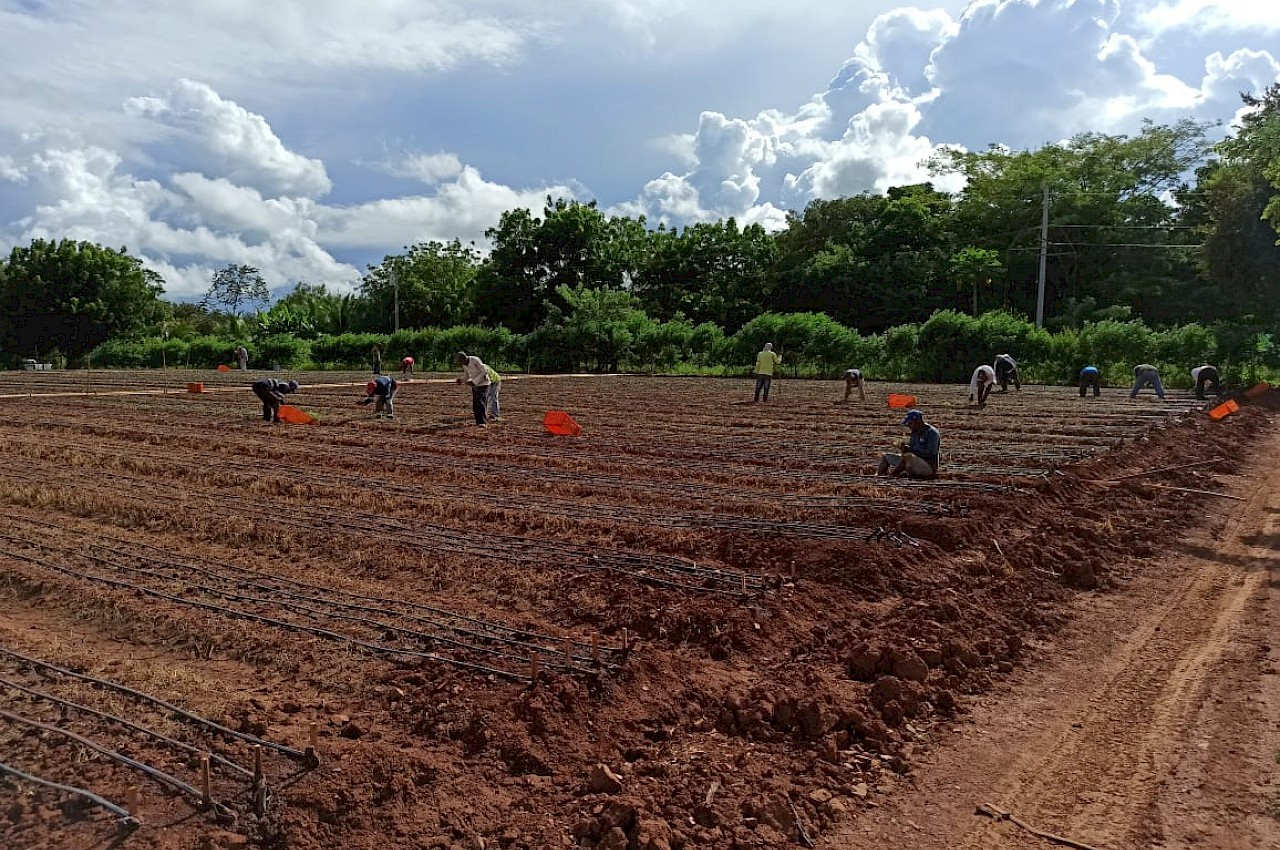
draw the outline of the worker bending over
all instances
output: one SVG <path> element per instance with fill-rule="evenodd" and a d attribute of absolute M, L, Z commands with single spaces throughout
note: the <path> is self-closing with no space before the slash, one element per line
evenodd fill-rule
<path fill-rule="evenodd" d="M 1191 375 L 1195 388 L 1196 398 L 1202 400 L 1206 398 L 1205 392 L 1206 386 L 1211 386 L 1214 396 L 1222 396 L 1222 391 L 1219 373 L 1215 366 L 1206 364 L 1191 370 Z"/>
<path fill-rule="evenodd" d="M 1020 391 L 1020 382 L 1017 364 L 1010 354 L 1000 354 L 995 358 L 994 367 L 996 381 L 1000 387 L 1000 392 L 1004 393 L 1008 391 L 1008 383 L 1012 381 L 1016 389 Z"/>
<path fill-rule="evenodd" d="M 487 427 L 487 411 L 489 388 L 492 382 L 489 376 L 487 365 L 478 357 L 468 355 L 460 350 L 456 356 L 456 362 L 464 373 L 456 382 L 460 384 L 465 383 L 470 385 L 472 394 L 472 408 L 475 424 L 479 427 Z"/>
<path fill-rule="evenodd" d="M 487 421 L 494 422 L 500 419 L 500 390 L 502 378 L 500 374 L 490 366 L 485 365 L 490 382 L 486 398 L 487 416 Z"/>
<path fill-rule="evenodd" d="M 1130 394 L 1131 399 L 1136 397 L 1142 388 L 1149 386 L 1153 388 L 1159 399 L 1164 400 L 1165 395 L 1159 372 L 1155 366 L 1148 364 L 1140 364 L 1134 367 L 1135 382 Z"/>
<path fill-rule="evenodd" d="M 412 356 L 405 356 L 401 362 L 401 367 L 402 378 L 413 374 L 414 370 L 415 361 Z"/>
<path fill-rule="evenodd" d="M 366 392 L 365 396 L 358 404 L 365 405 L 376 401 L 375 410 L 375 415 L 381 415 L 385 412 L 386 418 L 394 418 L 394 396 L 399 387 L 399 382 L 387 375 L 381 375 L 367 383 L 365 388 Z"/>
<path fill-rule="evenodd" d="M 936 428 L 926 422 L 921 411 L 914 409 L 906 414 L 901 423 L 910 429 L 910 439 L 901 445 L 901 454 L 887 453 L 882 456 L 876 474 L 896 476 L 906 473 L 909 477 L 927 479 L 936 477 L 939 464 L 940 442 L 940 433 Z"/>
<path fill-rule="evenodd" d="M 860 370 L 856 369 L 849 369 L 844 372 L 845 391 L 843 401 L 848 402 L 855 387 L 857 388 L 859 395 L 860 401 L 865 401 L 865 382 L 862 374 Z"/>
<path fill-rule="evenodd" d="M 1095 398 L 1100 395 L 1100 372 L 1099 368 L 1093 365 L 1086 365 L 1081 371 L 1079 375 L 1079 394 L 1081 398 L 1085 398 L 1088 387 L 1091 387 Z"/>
<path fill-rule="evenodd" d="M 978 408 L 984 407 L 996 379 L 994 367 L 983 364 L 974 370 L 969 387 L 969 402 L 974 403 L 976 398 Z"/>
<path fill-rule="evenodd" d="M 775 367 L 781 364 L 782 360 L 780 355 L 774 352 L 772 343 L 765 343 L 762 349 L 757 356 L 755 371 L 756 380 L 753 403 L 760 402 L 763 393 L 763 400 L 767 404 Z"/>
<path fill-rule="evenodd" d="M 298 391 L 299 385 L 296 380 L 285 381 L 269 378 L 265 378 L 254 382 L 251 386 L 252 391 L 261 401 L 263 406 L 262 413 L 264 421 L 274 423 L 279 422 L 279 408 L 285 401 L 284 395 Z"/>

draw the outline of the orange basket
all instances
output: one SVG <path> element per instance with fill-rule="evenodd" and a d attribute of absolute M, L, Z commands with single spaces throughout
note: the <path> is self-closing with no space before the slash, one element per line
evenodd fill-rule
<path fill-rule="evenodd" d="M 1239 406 L 1237 402 L 1233 400 L 1229 400 L 1208 411 L 1208 414 L 1211 419 L 1217 421 L 1239 410 Z"/>
<path fill-rule="evenodd" d="M 217 372 L 223 373 L 230 372 L 231 368 L 225 364 L 220 364 L 217 368 Z"/>
<path fill-rule="evenodd" d="M 193 382 L 187 384 L 187 393 L 205 393 L 204 385 L 202 382 Z"/>
<path fill-rule="evenodd" d="M 1256 384 L 1243 393 L 1245 398 L 1252 399 L 1259 397 L 1271 389 L 1270 383 L 1264 381 Z"/>
<path fill-rule="evenodd" d="M 917 400 L 915 396 L 903 394 L 889 394 L 887 398 L 888 407 L 897 409 L 914 407 Z"/>

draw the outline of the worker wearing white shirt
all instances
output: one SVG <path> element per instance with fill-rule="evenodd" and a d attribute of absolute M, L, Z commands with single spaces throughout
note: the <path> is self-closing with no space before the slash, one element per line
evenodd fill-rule
<path fill-rule="evenodd" d="M 456 361 L 465 375 L 457 379 L 457 383 L 466 383 L 470 385 L 472 393 L 472 407 L 476 425 L 480 427 L 487 427 L 486 412 L 490 383 L 489 370 L 486 364 L 476 356 L 471 356 L 461 351 L 456 354 Z"/>
<path fill-rule="evenodd" d="M 1191 369 L 1191 376 L 1195 389 L 1196 398 L 1202 400 L 1206 398 L 1205 391 L 1207 386 L 1211 386 L 1213 394 L 1217 396 L 1222 395 L 1221 383 L 1218 370 L 1215 366 L 1207 364 Z"/>
<path fill-rule="evenodd" d="M 995 371 L 993 367 L 985 364 L 978 367 L 973 373 L 969 387 L 969 400 L 972 404 L 976 399 L 978 408 L 984 407 L 988 397 L 996 380 Z"/>

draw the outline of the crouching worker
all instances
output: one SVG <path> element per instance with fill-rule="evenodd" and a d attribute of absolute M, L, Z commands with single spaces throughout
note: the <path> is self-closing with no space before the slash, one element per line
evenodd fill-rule
<path fill-rule="evenodd" d="M 969 402 L 974 403 L 976 398 L 977 407 L 981 408 L 985 406 L 988 397 L 991 392 L 996 380 L 995 371 L 992 366 L 980 365 L 973 373 L 969 387 Z"/>
<path fill-rule="evenodd" d="M 911 434 L 909 440 L 901 445 L 901 454 L 889 453 L 883 455 L 877 470 L 877 475 L 899 476 L 905 473 L 912 478 L 930 479 L 936 477 L 939 464 L 940 442 L 940 434 L 937 428 L 927 423 L 921 411 L 911 409 L 901 423 L 910 429 Z"/>
<path fill-rule="evenodd" d="M 1000 392 L 1004 393 L 1008 391 L 1008 385 L 1011 380 L 1016 389 L 1020 391 L 1020 379 L 1016 361 L 1008 354 L 1000 354 L 995 358 L 994 363 L 995 378 L 1000 387 Z"/>
<path fill-rule="evenodd" d="M 1164 400 L 1165 394 L 1158 368 L 1149 364 L 1141 364 L 1134 367 L 1135 382 L 1129 396 L 1131 399 L 1136 397 L 1143 388 L 1149 386 L 1153 388 L 1158 398 Z"/>
<path fill-rule="evenodd" d="M 461 351 L 456 354 L 455 361 L 465 374 L 457 379 L 458 384 L 466 383 L 470 386 L 472 395 L 472 407 L 475 424 L 479 427 L 487 427 L 487 410 L 491 383 L 488 366 L 478 357 L 469 355 Z"/>
<path fill-rule="evenodd" d="M 376 401 L 374 413 L 380 415 L 385 412 L 387 418 L 394 418 L 394 396 L 400 383 L 389 376 L 381 375 L 366 384 L 366 395 L 358 404 L 365 405 Z"/>
<path fill-rule="evenodd" d="M 263 406 L 262 410 L 263 420 L 272 423 L 279 422 L 279 408 L 285 402 L 284 395 L 297 392 L 300 386 L 296 380 L 284 381 L 269 378 L 265 378 L 254 382 L 251 386 L 253 392 L 261 401 Z"/>
<path fill-rule="evenodd" d="M 1197 399 L 1202 400 L 1206 398 L 1205 391 L 1207 386 L 1211 388 L 1214 396 L 1222 396 L 1222 391 L 1218 369 L 1212 365 L 1204 365 L 1191 370 L 1191 377 L 1195 387 L 1195 394 Z"/>
<path fill-rule="evenodd" d="M 414 370 L 415 361 L 412 356 L 405 356 L 401 362 L 401 370 L 402 376 L 408 376 L 413 374 Z"/>
<path fill-rule="evenodd" d="M 857 388 L 860 401 L 865 401 L 865 382 L 862 374 L 859 369 L 849 369 L 844 372 L 845 392 L 843 401 L 848 402 L 855 387 Z"/>
<path fill-rule="evenodd" d="M 1079 394 L 1081 398 L 1086 397 L 1087 391 L 1091 386 L 1094 398 L 1100 396 L 1100 372 L 1099 368 L 1093 365 L 1086 365 L 1081 371 L 1079 375 Z"/>

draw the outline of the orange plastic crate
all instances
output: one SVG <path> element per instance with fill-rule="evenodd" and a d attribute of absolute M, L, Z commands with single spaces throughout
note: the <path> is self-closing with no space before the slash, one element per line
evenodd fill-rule
<path fill-rule="evenodd" d="M 915 406 L 917 400 L 914 395 L 898 394 L 888 394 L 888 406 L 891 408 L 909 408 Z"/>
<path fill-rule="evenodd" d="M 1208 414 L 1211 419 L 1215 420 L 1220 420 L 1233 413 L 1239 410 L 1239 404 L 1233 400 L 1229 400 L 1210 410 Z"/>

